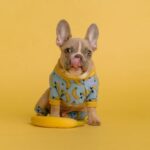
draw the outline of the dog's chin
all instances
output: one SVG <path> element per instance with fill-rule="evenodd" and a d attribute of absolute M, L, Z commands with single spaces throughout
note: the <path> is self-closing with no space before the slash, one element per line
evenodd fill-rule
<path fill-rule="evenodd" d="M 70 68 L 66 70 L 67 74 L 68 74 L 72 76 L 81 76 L 87 72 L 88 70 L 89 69 L 82 66 L 78 67 L 76 67 L 70 66 Z"/>
<path fill-rule="evenodd" d="M 83 74 L 83 71 L 81 67 L 76 68 L 72 67 L 68 70 L 69 73 L 73 75 L 78 76 Z"/>

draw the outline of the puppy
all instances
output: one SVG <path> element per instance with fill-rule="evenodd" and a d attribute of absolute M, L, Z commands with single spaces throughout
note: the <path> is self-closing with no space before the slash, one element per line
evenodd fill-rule
<path fill-rule="evenodd" d="M 96 113 L 96 109 L 98 89 L 98 80 L 95 72 L 95 68 L 92 59 L 92 53 L 96 50 L 97 46 L 97 42 L 99 33 L 97 26 L 95 24 L 91 24 L 88 29 L 84 39 L 78 38 L 72 38 L 70 27 L 66 20 L 61 20 L 58 24 L 56 30 L 57 40 L 56 38 L 56 43 L 59 47 L 61 51 L 60 57 L 56 66 L 50 75 L 50 81 L 49 79 L 50 86 L 44 93 L 36 104 L 35 109 L 38 115 L 46 115 L 50 114 L 52 116 L 68 117 L 73 118 L 79 120 L 85 119 L 86 115 L 88 118 L 88 124 L 93 125 L 100 125 L 100 121 Z"/>

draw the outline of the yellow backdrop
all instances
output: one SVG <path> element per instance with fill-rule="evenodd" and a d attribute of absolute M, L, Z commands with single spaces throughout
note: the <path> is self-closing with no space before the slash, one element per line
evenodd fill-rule
<path fill-rule="evenodd" d="M 55 150 L 59 149 L 70 150 L 84 149 L 103 150 L 146 150 L 150 149 L 149 143 L 150 141 L 150 80 L 150 0 L 147 0 L 63 0 L 0 0 L 0 95 L 0 149 L 5 150 L 17 150 L 21 149 L 27 150 L 34 149 L 39 150 L 44 149 L 46 150 L 51 149 Z M 64 129 L 48 129 L 35 127 L 30 125 L 30 117 L 34 114 L 33 109 L 34 105 L 41 94 L 48 86 L 48 78 L 49 74 L 55 65 L 59 56 L 60 52 L 55 43 L 55 30 L 57 22 L 63 18 L 69 20 L 74 37 L 84 37 L 86 30 L 90 23 L 96 22 L 100 30 L 100 37 L 98 43 L 98 50 L 95 52 L 94 59 L 96 65 L 97 73 L 100 78 L 100 99 L 98 108 L 98 112 L 101 117 L 102 127 L 95 127 L 87 126 L 79 128 L 63 130 Z"/>

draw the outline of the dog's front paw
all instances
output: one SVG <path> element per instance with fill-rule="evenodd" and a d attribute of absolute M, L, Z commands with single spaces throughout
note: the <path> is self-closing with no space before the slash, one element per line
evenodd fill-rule
<path fill-rule="evenodd" d="M 94 112 L 90 112 L 88 115 L 88 123 L 89 125 L 98 126 L 100 125 L 100 120 L 96 113 Z"/>
<path fill-rule="evenodd" d="M 88 118 L 88 123 L 89 125 L 98 126 L 100 125 L 100 119 L 96 116 L 92 116 Z"/>

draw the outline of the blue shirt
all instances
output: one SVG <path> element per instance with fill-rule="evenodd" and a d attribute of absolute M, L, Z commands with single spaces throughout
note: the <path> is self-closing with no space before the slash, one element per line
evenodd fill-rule
<path fill-rule="evenodd" d="M 86 103 L 89 107 L 96 107 L 97 96 L 98 90 L 98 80 L 96 75 L 95 72 L 92 72 L 89 76 L 84 79 L 75 79 L 69 78 L 64 74 L 57 69 L 59 68 L 55 68 L 55 70 L 51 73 L 50 78 L 50 94 L 49 101 L 50 99 L 50 104 L 55 105 L 62 103 L 69 106 L 74 105 L 78 106 L 79 105 Z"/>

